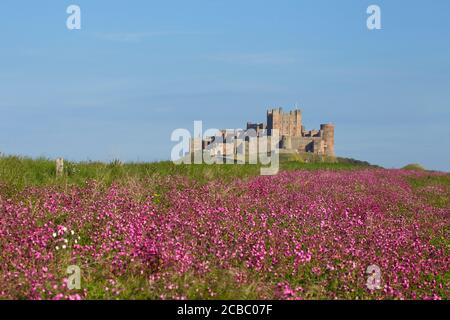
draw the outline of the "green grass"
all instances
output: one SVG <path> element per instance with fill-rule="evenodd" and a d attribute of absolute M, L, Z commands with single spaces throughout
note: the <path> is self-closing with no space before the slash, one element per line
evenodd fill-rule
<path fill-rule="evenodd" d="M 237 164 L 209 165 L 205 164 L 191 165 L 182 164 L 177 165 L 169 161 L 149 163 L 128 163 L 122 164 L 118 160 L 110 163 L 92 162 L 74 162 L 64 161 L 64 175 L 56 178 L 56 170 L 55 161 L 43 158 L 34 159 L 14 156 L 0 156 L 0 186 L 10 192 L 16 192 L 30 186 L 57 186 L 82 185 L 89 180 L 96 180 L 101 185 L 108 186 L 115 182 L 127 181 L 131 179 L 143 180 L 155 176 L 184 176 L 195 180 L 201 183 L 216 179 L 228 181 L 238 178 L 246 178 L 259 175 L 261 166 L 248 164 Z M 337 158 L 330 161 L 320 158 L 306 162 L 280 156 L 281 170 L 316 170 L 320 169 L 339 170 L 346 170 L 368 166 L 367 163 L 354 160 Z"/>
<path fill-rule="evenodd" d="M 428 186 L 439 185 L 450 186 L 450 173 L 449 173 L 445 175 L 436 176 L 428 175 L 424 177 L 418 177 L 410 178 L 409 181 L 412 187 L 417 188 L 425 187 Z"/>
<path fill-rule="evenodd" d="M 422 165 L 418 164 L 409 164 L 402 168 L 402 169 L 406 170 L 421 171 L 426 171 L 426 170 Z"/>
<path fill-rule="evenodd" d="M 423 177 L 412 177 L 408 179 L 411 186 L 416 192 L 420 196 L 424 198 L 426 202 L 434 206 L 442 208 L 446 208 L 450 207 L 450 172 L 449 174 L 434 176 L 436 175 L 427 175 Z M 427 187 L 436 187 L 445 190 L 445 192 L 439 192 L 427 191 Z"/>

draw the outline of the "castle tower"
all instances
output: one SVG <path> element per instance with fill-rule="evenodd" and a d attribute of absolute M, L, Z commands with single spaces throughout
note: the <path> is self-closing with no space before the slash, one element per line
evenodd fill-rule
<path fill-rule="evenodd" d="M 302 134 L 302 115 L 301 110 L 297 110 L 299 109 L 290 112 L 290 127 L 291 125 L 290 134 L 291 136 L 300 137 Z"/>
<path fill-rule="evenodd" d="M 288 135 L 291 136 L 296 136 L 298 137 L 302 135 L 302 116 L 300 110 L 294 110 L 287 113 L 283 112 L 282 108 L 276 109 L 268 110 L 267 115 L 267 129 L 270 136 L 271 134 L 271 129 L 278 129 L 280 136 Z"/>
<path fill-rule="evenodd" d="M 272 129 L 276 129 L 280 130 L 280 136 L 281 134 L 281 119 L 282 109 L 280 108 L 278 109 L 269 109 L 267 112 L 267 130 L 269 135 L 272 135 Z"/>
<path fill-rule="evenodd" d="M 334 134 L 335 128 L 333 124 L 321 124 L 320 128 L 321 128 L 324 143 L 325 143 L 324 149 L 325 155 L 330 156 L 335 156 L 334 145 Z"/>

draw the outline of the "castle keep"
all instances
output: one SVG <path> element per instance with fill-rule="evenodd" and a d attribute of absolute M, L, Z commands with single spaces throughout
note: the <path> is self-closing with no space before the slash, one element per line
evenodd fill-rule
<path fill-rule="evenodd" d="M 248 141 L 249 131 L 258 138 L 266 135 L 270 139 L 274 130 L 278 130 L 279 139 L 278 146 L 281 153 L 310 153 L 327 156 L 335 156 L 334 145 L 334 124 L 321 124 L 320 130 L 309 130 L 308 132 L 302 124 L 302 111 L 297 109 L 288 112 L 284 112 L 281 107 L 277 109 L 271 109 L 267 111 L 267 123 L 254 123 L 248 122 L 245 130 L 241 130 L 240 134 L 245 136 L 244 145 L 247 155 L 249 150 Z M 237 154 L 240 146 L 235 143 L 235 137 L 240 135 L 234 130 L 220 130 L 218 136 L 201 139 L 193 139 L 191 142 L 191 153 L 202 150 L 208 150 L 211 155 L 230 157 Z"/>
<path fill-rule="evenodd" d="M 278 129 L 281 140 L 279 148 L 286 151 L 309 152 L 320 155 L 335 156 L 334 147 L 334 125 L 330 124 L 321 124 L 320 130 L 314 130 L 306 131 L 305 127 L 302 124 L 302 114 L 301 110 L 295 110 L 288 112 L 284 112 L 281 108 L 269 110 L 267 112 L 267 131 L 270 137 L 272 129 Z"/>

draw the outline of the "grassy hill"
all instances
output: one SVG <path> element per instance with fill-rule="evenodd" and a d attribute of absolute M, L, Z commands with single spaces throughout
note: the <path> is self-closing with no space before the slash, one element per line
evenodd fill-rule
<path fill-rule="evenodd" d="M 321 299 L 448 299 L 448 218 L 450 174 L 411 170 L 386 170 L 352 159 L 330 159 L 307 155 L 282 155 L 280 174 L 270 177 L 260 176 L 260 165 L 176 165 L 171 162 L 143 163 L 66 162 L 63 175 L 57 178 L 55 160 L 12 157 L 0 157 L 0 257 L 3 267 L 0 271 L 0 299 Z M 380 267 L 387 290 L 368 290 L 366 268 L 374 264 Z M 82 280 L 80 289 L 66 288 L 67 267 L 80 266 Z M 398 273 L 403 261 L 410 261 L 408 272 Z"/>
<path fill-rule="evenodd" d="M 448 210 L 450 195 L 450 175 L 436 172 L 404 170 L 387 170 L 349 159 L 292 158 L 282 156 L 280 174 L 271 177 L 259 176 L 259 165 L 175 165 L 171 162 L 123 164 L 117 161 L 108 164 L 95 162 L 77 163 L 66 162 L 64 176 L 56 177 L 53 160 L 0 157 L 0 258 L 3 267 L 0 271 L 1 299 L 320 299 L 448 299 Z M 387 290 L 368 290 L 366 268 L 374 264 L 380 267 Z M 81 287 L 76 289 L 66 287 L 67 267 L 76 265 L 81 269 Z M 405 260 L 410 262 L 409 272 L 397 272 Z"/>
<path fill-rule="evenodd" d="M 0 156 L 0 183 L 9 188 L 20 189 L 26 186 L 61 185 L 82 185 L 88 180 L 95 180 L 105 185 L 109 185 L 114 182 L 133 179 L 142 180 L 156 175 L 161 176 L 182 175 L 201 182 L 205 182 L 213 179 L 230 180 L 237 178 L 244 178 L 259 175 L 261 166 L 248 164 L 236 165 L 210 165 L 204 164 L 194 165 L 177 165 L 170 161 L 147 163 L 122 163 L 118 160 L 109 163 L 97 162 L 64 162 L 64 177 L 56 177 L 56 168 L 55 161 L 44 158 L 35 159 L 15 156 Z M 369 163 L 352 159 L 342 158 L 325 158 L 312 155 L 280 155 L 280 170 L 317 170 L 321 169 L 336 170 L 347 170 L 364 167 L 371 167 Z"/>

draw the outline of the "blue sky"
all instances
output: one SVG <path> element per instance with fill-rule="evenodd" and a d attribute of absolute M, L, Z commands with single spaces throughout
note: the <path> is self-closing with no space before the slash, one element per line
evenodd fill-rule
<path fill-rule="evenodd" d="M 336 126 L 336 152 L 341 156 L 357 158 L 388 167 L 398 167 L 416 161 L 432 169 L 450 171 L 450 20 L 450 0 L 421 1 L 309 0 L 277 0 L 101 1 L 44 1 L 2 0 L 0 4 L 0 113 L 0 152 L 54 158 L 60 156 L 73 160 L 103 160 L 148 161 L 168 159 L 174 143 L 170 141 L 170 133 L 177 128 L 193 129 L 193 120 L 202 120 L 207 128 L 241 128 L 248 121 L 265 121 L 266 108 L 280 106 L 287 110 L 299 103 L 307 129 L 318 128 L 320 123 L 333 122 Z M 66 8 L 71 4 L 80 5 L 82 12 L 82 30 L 70 32 L 66 27 Z M 369 31 L 366 26 L 366 8 L 377 3 L 382 9 L 382 31 Z"/>

